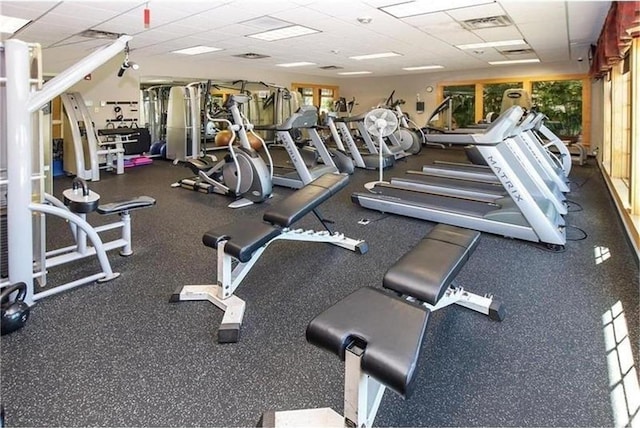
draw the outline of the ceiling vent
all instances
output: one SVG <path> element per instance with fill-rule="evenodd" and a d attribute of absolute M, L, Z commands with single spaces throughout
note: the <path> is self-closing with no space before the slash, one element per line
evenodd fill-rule
<path fill-rule="evenodd" d="M 247 59 L 260 59 L 267 58 L 270 56 L 261 54 L 253 53 L 244 53 L 246 54 L 232 55 L 235 57 Z"/>
<path fill-rule="evenodd" d="M 79 36 L 88 38 L 99 39 L 117 39 L 121 35 L 116 33 L 97 30 L 89 29 L 77 34 Z"/>
<path fill-rule="evenodd" d="M 534 53 L 534 50 L 530 48 L 523 48 L 521 49 L 514 49 L 504 50 L 500 51 L 501 54 L 508 55 L 518 55 L 529 54 Z"/>
<path fill-rule="evenodd" d="M 325 66 L 321 66 L 318 68 L 325 70 L 334 70 L 343 69 L 343 67 L 332 65 L 329 65 Z"/>
<path fill-rule="evenodd" d="M 480 18 L 466 20 L 459 23 L 464 27 L 469 30 L 477 30 L 490 28 L 503 27 L 512 25 L 512 23 L 508 16 L 504 15 Z"/>

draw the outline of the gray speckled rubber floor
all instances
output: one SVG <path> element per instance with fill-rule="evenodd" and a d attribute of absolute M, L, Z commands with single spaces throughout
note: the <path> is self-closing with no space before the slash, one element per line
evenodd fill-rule
<path fill-rule="evenodd" d="M 276 187 L 272 201 L 238 210 L 229 209 L 226 197 L 170 188 L 171 182 L 188 175 L 188 170 L 158 160 L 152 165 L 129 169 L 121 177 L 103 173 L 101 182 L 89 184 L 106 201 L 143 194 L 157 198 L 157 207 L 133 212 L 134 254 L 126 259 L 111 252 L 110 261 L 121 277 L 109 283 L 91 284 L 38 302 L 26 327 L 1 339 L 1 390 L 8 426 L 254 426 L 263 411 L 329 406 L 342 411 L 343 365 L 335 356 L 305 343 L 304 332 L 309 319 L 362 285 L 380 287 L 383 273 L 433 227 L 432 223 L 365 210 L 351 203 L 350 194 L 378 176 L 375 171 L 356 170 L 347 188 L 322 205 L 322 211 L 346 236 L 366 239 L 370 251 L 363 256 L 327 244 L 277 242 L 270 246 L 236 292 L 248 303 L 239 343 L 220 345 L 214 340 L 223 313 L 208 302 L 167 303 L 171 294 L 179 285 L 215 282 L 215 251 L 201 244 L 203 231 L 234 221 L 258 221 L 265 208 L 293 191 Z M 407 401 L 387 391 L 375 423 L 384 426 L 613 426 L 602 315 L 618 301 L 622 302 L 638 367 L 638 270 L 598 168 L 592 165 L 574 168 L 571 198 L 585 209 L 568 215 L 566 221 L 587 231 L 587 239 L 569 242 L 563 254 L 548 253 L 528 243 L 484 234 L 475 253 L 459 275 L 458 282 L 478 294 L 492 293 L 507 306 L 507 318 L 500 323 L 459 307 L 449 307 L 431 315 L 415 392 Z M 389 177 L 437 159 L 462 159 L 460 151 L 428 149 L 385 172 Z M 95 271 L 98 263 L 89 259 L 51 270 L 50 284 L 58 284 Z M 48 245 L 59 246 L 69 243 L 65 223 L 50 219 Z M 597 265 L 593 254 L 596 245 L 608 248 L 612 257 Z M 56 195 L 71 185 L 69 178 L 55 179 Z M 318 228 L 313 216 L 301 220 L 299 227 Z M 89 220 L 97 224 L 105 219 L 91 213 Z M 365 227 L 357 222 L 364 217 L 373 221 Z M 581 235 L 570 229 L 569 238 Z"/>

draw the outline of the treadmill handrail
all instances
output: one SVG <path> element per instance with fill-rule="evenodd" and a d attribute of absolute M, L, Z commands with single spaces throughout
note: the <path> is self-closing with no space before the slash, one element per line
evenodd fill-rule
<path fill-rule="evenodd" d="M 465 134 L 428 134 L 428 139 L 430 142 L 446 144 L 462 144 L 466 145 L 470 144 L 495 146 L 511 135 L 522 117 L 524 111 L 520 106 L 514 105 L 502 114 L 481 133 Z"/>

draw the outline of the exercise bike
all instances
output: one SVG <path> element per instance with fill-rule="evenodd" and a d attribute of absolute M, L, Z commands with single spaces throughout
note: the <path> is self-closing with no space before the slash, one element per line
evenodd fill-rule
<path fill-rule="evenodd" d="M 183 162 L 184 166 L 189 168 L 198 176 L 191 178 L 184 179 L 172 184 L 172 187 L 180 187 L 207 193 L 217 193 L 236 199 L 227 206 L 231 208 L 240 208 L 256 203 L 261 203 L 271 196 L 272 190 L 273 168 L 268 166 L 256 151 L 250 145 L 248 133 L 260 141 L 266 155 L 272 165 L 270 153 L 263 139 L 253 132 L 253 126 L 240 112 L 239 105 L 249 101 L 250 96 L 245 94 L 230 95 L 224 106 L 231 114 L 233 122 L 225 118 L 213 118 L 207 110 L 207 117 L 210 122 L 225 123 L 231 132 L 231 137 L 227 143 L 228 153 L 219 161 L 213 156 L 203 156 Z M 235 146 L 237 136 L 241 144 Z"/>

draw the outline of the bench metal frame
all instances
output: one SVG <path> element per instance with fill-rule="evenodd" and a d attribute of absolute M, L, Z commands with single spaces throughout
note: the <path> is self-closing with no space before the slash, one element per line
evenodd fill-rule
<path fill-rule="evenodd" d="M 504 314 L 501 310 L 502 308 L 501 303 L 493 299 L 492 295 L 481 296 L 477 294 L 467 291 L 461 286 L 452 283 L 444 294 L 435 305 L 430 304 L 426 302 L 420 302 L 424 307 L 433 312 L 448 306 L 455 304 L 489 316 L 491 320 L 502 321 Z M 415 302 L 418 300 L 411 296 L 405 296 L 406 300 Z"/>
<path fill-rule="evenodd" d="M 212 303 L 223 311 L 224 315 L 218 331 L 218 343 L 238 342 L 239 330 L 243 320 L 246 303 L 241 299 L 234 295 L 235 291 L 269 245 L 278 240 L 313 242 L 332 244 L 361 254 L 367 251 L 364 241 L 346 237 L 341 233 L 336 232 L 283 228 L 281 233 L 253 252 L 251 259 L 246 262 L 241 262 L 236 258 L 224 251 L 227 240 L 221 240 L 217 245 L 217 285 L 189 285 L 183 286 L 172 295 L 170 302 L 198 300 L 206 300 Z"/>
<path fill-rule="evenodd" d="M 64 203 L 54 196 L 44 193 L 45 204 L 31 203 L 31 209 L 35 212 L 53 215 L 65 219 L 69 224 L 75 243 L 72 245 L 44 252 L 44 265 L 40 268 L 45 272 L 50 268 L 96 255 L 102 271 L 43 291 L 33 293 L 32 302 L 94 281 L 101 282 L 106 282 L 117 278 L 121 273 L 113 272 L 106 252 L 120 248 L 119 254 L 124 257 L 133 255 L 132 242 L 130 209 L 117 210 L 111 214 L 119 214 L 120 220 L 99 226 L 93 226 L 87 222 L 85 213 L 72 212 Z M 104 243 L 98 233 L 113 230 L 121 228 L 121 237 Z M 40 281 L 42 286 L 47 285 L 43 275 Z M 45 251 L 44 244 L 41 251 Z"/>
<path fill-rule="evenodd" d="M 339 426 L 364 428 L 373 426 L 374 421 L 385 391 L 387 387 L 361 370 L 361 360 L 364 350 L 352 344 L 345 350 L 344 395 L 344 416 L 329 408 L 319 408 L 272 412 L 266 412 L 261 419 L 263 427 L 293 426 L 335 427 Z"/>

